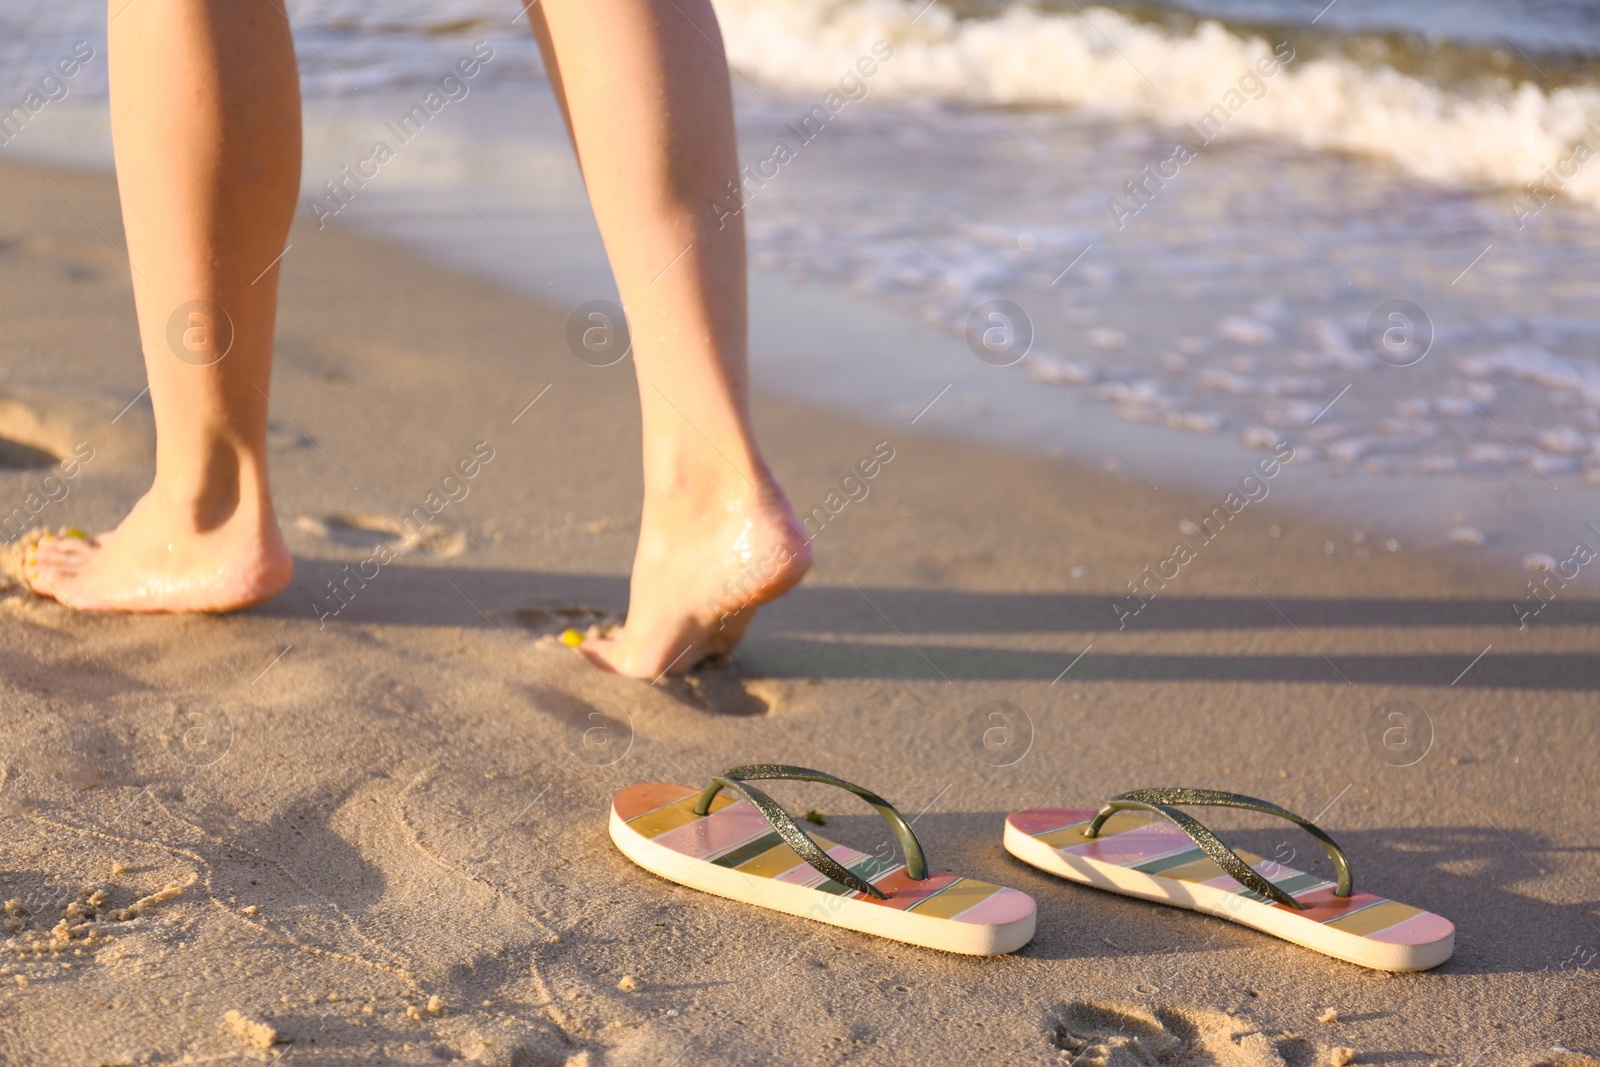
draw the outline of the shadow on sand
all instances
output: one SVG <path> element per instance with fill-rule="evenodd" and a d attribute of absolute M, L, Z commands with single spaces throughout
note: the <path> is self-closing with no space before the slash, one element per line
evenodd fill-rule
<path fill-rule="evenodd" d="M 1052 681 L 1073 660 L 1058 653 L 940 643 L 937 635 L 1082 634 L 1086 639 L 1118 629 L 1110 596 L 1056 593 L 1008 593 L 804 586 L 762 612 L 739 656 L 747 675 L 783 678 L 847 678 L 901 680 Z M 625 578 L 390 564 L 368 583 L 351 578 L 354 568 L 324 560 L 302 560 L 291 588 L 252 614 L 310 620 L 330 627 L 366 623 L 486 627 L 518 632 L 518 613 L 532 607 L 622 614 L 628 597 Z M 1600 657 L 1584 653 L 1487 653 L 1474 663 L 1470 655 L 1409 653 L 1324 655 L 1306 639 L 1303 654 L 1200 655 L 1157 653 L 1092 653 L 1071 668 L 1074 681 L 1272 681 L 1589 691 L 1600 689 Z M 1170 633 L 1240 630 L 1299 631 L 1335 627 L 1419 628 L 1509 626 L 1518 621 L 1510 600 L 1283 597 L 1162 597 L 1129 624 L 1128 631 Z M 1549 604 L 1535 624 L 1540 628 L 1600 625 L 1600 602 L 1574 600 Z M 343 582 L 347 601 L 334 597 L 332 585 Z"/>

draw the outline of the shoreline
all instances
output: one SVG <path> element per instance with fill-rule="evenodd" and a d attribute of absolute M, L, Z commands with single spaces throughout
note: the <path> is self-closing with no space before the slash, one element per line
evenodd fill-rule
<path fill-rule="evenodd" d="M 1571 458 L 1546 456 L 1529 442 L 1524 399 L 1507 414 L 1465 413 L 1524 441 L 1501 450 L 1515 465 L 1518 451 L 1568 465 L 1568 474 L 1519 469 L 1475 471 L 1470 463 L 1444 476 L 1396 470 L 1380 477 L 1319 454 L 1357 454 L 1377 440 L 1348 429 L 1339 441 L 1325 437 L 1338 413 L 1320 425 L 1240 428 L 1231 416 L 1220 434 L 1190 432 L 1217 416 L 1171 413 L 1148 403 L 1150 364 L 1176 327 L 1141 337 L 1101 367 L 1080 360 L 1098 344 L 1130 344 L 1125 330 L 1095 327 L 1075 342 L 1057 326 L 1015 367 L 987 366 L 942 325 L 827 276 L 799 281 L 780 262 L 752 270 L 752 368 L 756 387 L 860 417 L 888 409 L 954 437 L 1134 471 L 1155 486 L 1179 485 L 1201 494 L 1217 492 L 1258 456 L 1265 433 L 1310 445 L 1291 485 L 1304 513 L 1347 529 L 1334 538 L 1337 552 L 1356 554 L 1389 541 L 1458 553 L 1471 562 L 1516 574 L 1530 557 L 1562 558 L 1594 515 L 1583 505 L 1588 491 Z M 421 130 L 406 162 L 382 171 L 330 224 L 404 243 L 442 264 L 471 270 L 483 279 L 570 305 L 616 297 L 558 119 L 548 101 L 533 101 L 515 133 L 526 145 L 507 155 L 506 133 L 483 141 L 484 106 L 502 112 L 503 88 L 479 87 L 447 113 L 459 127 Z M 321 177 L 337 173 L 351 146 L 377 126 L 365 120 L 394 111 L 381 101 L 310 104 L 302 223 Z M 104 119 L 83 110 L 55 114 L 56 138 L 38 137 L 28 152 L 108 165 Z M 1072 300 L 1106 301 L 1111 320 L 1137 314 L 1127 295 L 1097 288 L 1096 274 Z M 1218 326 L 1248 340 L 1251 330 L 1274 332 L 1252 314 L 1225 317 Z M 1468 403 L 1451 390 L 1436 359 L 1427 379 L 1457 407 Z M 1251 387 L 1249 376 L 1207 371 L 1225 391 Z M 1383 380 L 1366 384 L 1342 404 L 1371 404 Z M 1050 354 L 1071 342 L 1081 346 L 1067 364 Z M 1439 346 L 1456 349 L 1462 339 L 1440 327 Z M 1349 374 L 1355 354 L 1342 351 L 1336 374 Z M 1288 386 L 1302 376 L 1257 381 L 1262 387 Z M 832 166 L 837 159 L 825 156 L 792 166 Z M 1321 398 L 1286 405 L 1327 410 Z M 748 137 L 768 119 L 758 114 L 743 132 Z M 1324 318 L 1314 331 L 1327 338 L 1335 324 Z"/>

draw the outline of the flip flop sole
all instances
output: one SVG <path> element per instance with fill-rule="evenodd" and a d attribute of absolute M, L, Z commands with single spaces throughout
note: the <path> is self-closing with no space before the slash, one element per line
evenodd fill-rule
<path fill-rule="evenodd" d="M 1096 812 L 1078 809 L 1032 809 L 1007 816 L 1003 845 L 1012 855 L 1036 868 L 1097 888 L 1213 915 L 1275 936 L 1332 957 L 1377 970 L 1420 972 L 1445 962 L 1453 952 L 1455 927 L 1442 916 L 1359 891 L 1346 898 L 1336 897 L 1329 881 L 1241 851 L 1240 855 L 1268 880 L 1295 898 L 1305 910 L 1295 910 L 1256 895 L 1226 874 L 1177 827 L 1130 813 L 1113 814 L 1096 839 L 1083 838 L 1082 831 Z"/>
<path fill-rule="evenodd" d="M 809 866 L 779 837 L 759 811 L 748 802 L 718 795 L 706 817 L 692 811 L 698 790 L 683 786 L 655 783 L 629 787 L 614 797 L 609 825 L 611 838 L 625 856 L 652 873 L 682 885 L 752 905 L 898 941 L 960 954 L 995 955 L 1016 951 L 1032 939 L 1036 925 L 1035 901 L 1022 892 L 950 874 L 935 873 L 920 882 L 910 879 L 903 866 L 811 835 L 833 859 L 887 895 L 878 900 L 830 880 Z"/>

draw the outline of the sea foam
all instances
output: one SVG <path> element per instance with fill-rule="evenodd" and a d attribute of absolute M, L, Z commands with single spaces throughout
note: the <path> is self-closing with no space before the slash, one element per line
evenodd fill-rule
<path fill-rule="evenodd" d="M 1087 7 L 1077 14 L 1011 8 L 991 19 L 962 19 L 919 0 L 715 0 L 730 60 L 741 72 L 780 91 L 821 94 L 835 88 L 847 66 L 881 39 L 895 50 L 874 77 L 871 92 L 995 105 L 1065 106 L 1177 126 L 1195 122 L 1282 42 L 1238 35 L 1212 20 L 1181 36 L 1106 8 Z M 1428 181 L 1517 187 L 1544 180 L 1548 190 L 1600 207 L 1600 129 L 1600 91 L 1585 84 L 1543 91 L 1532 83 L 1455 90 L 1381 66 L 1372 69 L 1333 55 L 1296 63 L 1262 81 L 1266 91 L 1232 114 L 1221 136 L 1248 134 L 1283 139 L 1311 148 L 1345 151 L 1383 158 Z"/>

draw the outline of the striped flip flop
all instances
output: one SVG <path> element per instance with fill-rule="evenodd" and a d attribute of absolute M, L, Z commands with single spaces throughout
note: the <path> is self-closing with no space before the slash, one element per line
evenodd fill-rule
<path fill-rule="evenodd" d="M 957 953 L 987 955 L 1015 952 L 1032 938 L 1035 928 L 1035 901 L 1022 892 L 950 874 L 929 873 L 921 846 L 907 821 L 888 802 L 868 790 L 824 773 L 791 766 L 765 764 L 736 767 L 712 778 L 704 790 L 662 783 L 639 784 L 620 791 L 613 799 L 609 833 L 620 850 L 641 867 L 674 882 L 742 902 L 904 942 Z M 778 779 L 829 784 L 856 794 L 879 812 L 897 837 L 905 860 L 884 859 L 805 833 L 769 795 L 745 783 Z"/>
<path fill-rule="evenodd" d="M 1439 915 L 1365 892 L 1353 892 L 1349 863 L 1335 841 L 1308 820 L 1268 802 L 1231 793 L 1199 789 L 1138 789 L 1113 798 L 1097 812 L 1077 809 L 1032 809 L 1008 816 L 1004 833 L 1004 847 L 1020 860 L 1048 872 L 1101 889 L 1207 913 L 1248 926 L 1336 958 L 1378 970 L 1418 972 L 1441 964 L 1453 954 L 1454 924 Z M 1202 824 L 1173 805 L 1233 807 L 1274 815 L 1295 823 L 1317 839 L 1334 863 L 1336 882 L 1229 848 Z"/>

